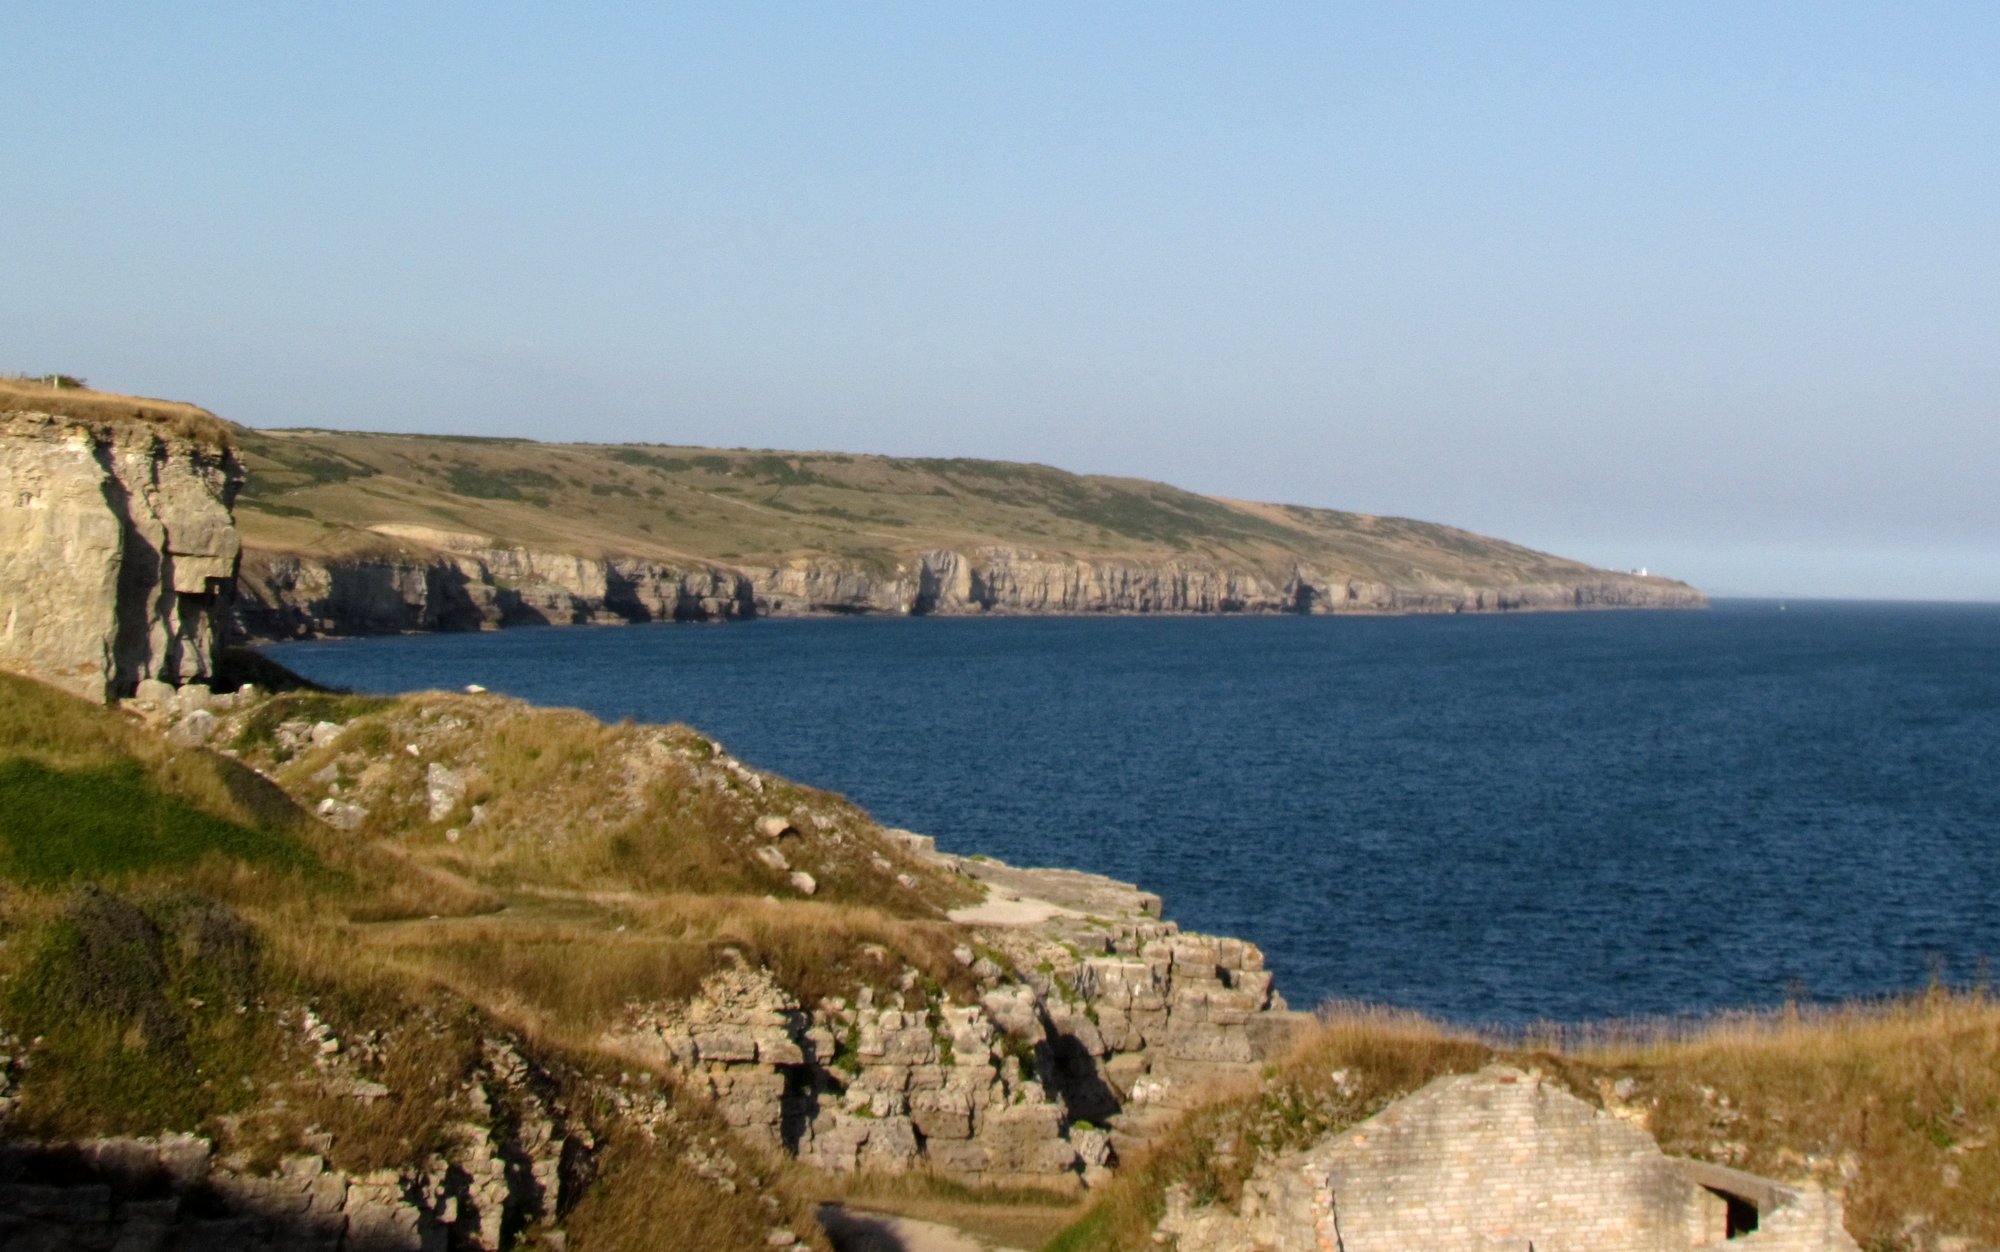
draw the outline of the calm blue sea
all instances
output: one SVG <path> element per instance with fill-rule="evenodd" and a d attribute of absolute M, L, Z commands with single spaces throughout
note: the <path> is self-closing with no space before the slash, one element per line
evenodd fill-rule
<path fill-rule="evenodd" d="M 950 850 L 1096 870 L 1158 889 L 1183 925 L 1258 941 L 1296 1007 L 1334 996 L 1386 1001 L 1462 1021 L 1515 1022 L 1679 1013 L 1910 990 L 1934 975 L 1972 982 L 2000 949 L 2000 606 L 1739 602 L 1702 612 L 1391 618 L 824 619 L 379 638 L 277 646 L 275 657 L 318 680 L 375 692 L 480 684 L 539 703 L 579 706 L 603 717 L 693 723 L 750 762 L 850 796 L 886 823 L 932 833 Z"/>

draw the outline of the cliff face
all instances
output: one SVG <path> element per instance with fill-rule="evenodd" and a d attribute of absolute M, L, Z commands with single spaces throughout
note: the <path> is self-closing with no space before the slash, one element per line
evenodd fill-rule
<path fill-rule="evenodd" d="M 763 616 L 875 613 L 901 615 L 1170 613 L 1442 613 L 1605 608 L 1693 608 L 1706 603 L 1698 590 L 1670 580 L 1595 572 L 1568 579 L 1494 585 L 1420 577 L 1395 585 L 1297 566 L 1282 582 L 1258 573 L 1193 560 L 1153 563 L 1076 559 L 1005 547 L 929 551 L 894 566 L 828 557 L 807 558 L 753 569 L 703 563 L 672 564 L 638 558 L 595 558 L 490 545 L 476 536 L 413 535 L 416 528 L 382 528 L 399 541 L 392 551 L 333 557 L 252 551 L 245 554 L 240 618 L 248 634 L 268 638 L 422 630 L 474 630 L 525 624 L 732 620 Z"/>
<path fill-rule="evenodd" d="M 152 423 L 9 411 L 0 417 L 0 585 L 7 593 L 0 625 L 0 665 L 37 676 L 98 702 L 130 694 L 143 678 L 177 683 L 207 679 L 214 671 L 216 633 L 232 594 L 240 543 L 229 511 L 243 476 L 229 446 Z"/>
<path fill-rule="evenodd" d="M 328 558 L 251 550 L 244 555 L 236 616 L 246 634 L 259 639 L 437 630 L 460 631 L 537 624 L 724 620 L 756 616 L 747 578 L 734 572 L 698 566 L 683 568 L 637 559 L 600 560 L 503 547 L 432 552 L 405 546 L 391 552 Z"/>

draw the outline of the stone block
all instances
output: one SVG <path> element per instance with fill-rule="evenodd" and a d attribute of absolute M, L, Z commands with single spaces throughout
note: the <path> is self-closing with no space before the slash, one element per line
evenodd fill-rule
<path fill-rule="evenodd" d="M 757 1058 L 757 1044 L 755 1032 L 747 1026 L 729 1024 L 705 1024 L 691 1027 L 689 1032 L 697 1059 L 706 1062 L 754 1062 Z"/>
<path fill-rule="evenodd" d="M 906 1115 L 877 1118 L 869 1129 L 868 1138 L 862 1149 L 861 1162 L 863 1168 L 876 1169 L 889 1173 L 902 1173 L 914 1164 L 918 1153 L 918 1143 L 912 1122 Z"/>
<path fill-rule="evenodd" d="M 901 1065 L 922 1065 L 934 1063 L 938 1058 L 937 1046 L 926 1025 L 919 1024 L 892 1031 L 885 1031 L 881 1040 L 881 1057 L 885 1062 Z"/>
<path fill-rule="evenodd" d="M 990 1167 L 990 1155 L 984 1146 L 976 1140 L 936 1139 L 925 1144 L 926 1161 L 935 1168 L 959 1174 L 981 1174 Z"/>
<path fill-rule="evenodd" d="M 755 1035 L 755 1059 L 761 1064 L 781 1066 L 799 1065 L 805 1062 L 805 1052 L 784 1028 L 767 1027 L 757 1031 Z"/>
<path fill-rule="evenodd" d="M 913 1125 L 927 1139 L 967 1139 L 973 1134 L 973 1103 L 965 1092 L 937 1090 L 920 1092 L 910 1099 L 910 1114 Z"/>

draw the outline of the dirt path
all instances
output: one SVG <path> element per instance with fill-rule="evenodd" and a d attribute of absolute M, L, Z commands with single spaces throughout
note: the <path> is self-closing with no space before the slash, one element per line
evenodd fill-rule
<path fill-rule="evenodd" d="M 1022 1252 L 1015 1248 L 991 1242 L 950 1226 L 894 1215 L 827 1204 L 819 1209 L 819 1219 L 838 1252 Z"/>

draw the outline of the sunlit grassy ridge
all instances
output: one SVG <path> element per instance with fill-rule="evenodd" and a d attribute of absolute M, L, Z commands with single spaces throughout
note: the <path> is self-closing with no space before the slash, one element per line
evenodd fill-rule
<path fill-rule="evenodd" d="M 117 423 L 134 422 L 158 428 L 166 433 L 212 445 L 229 443 L 230 425 L 206 410 L 188 403 L 103 392 L 79 385 L 53 385 L 44 379 L 14 375 L 0 375 L 0 412 L 18 411 L 37 412 L 97 422 Z"/>
<path fill-rule="evenodd" d="M 1451 527 L 1399 518 L 1211 498 L 1156 482 L 1070 473 L 1046 466 L 955 458 L 904 458 L 817 452 L 537 443 L 531 441 L 324 431 L 240 429 L 235 433 L 251 477 L 238 516 L 248 543 L 257 548 L 335 553 L 395 550 L 402 542 L 368 528 L 416 525 L 502 543 L 585 554 L 757 565 L 820 555 L 887 568 L 925 549 L 1011 547 L 1053 556 L 1151 561 L 1202 560 L 1282 579 L 1300 562 L 1337 576 L 1399 584 L 1431 578 L 1499 586 L 1605 574 L 1585 565 Z"/>

